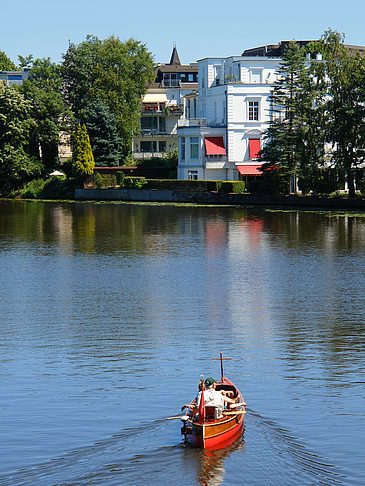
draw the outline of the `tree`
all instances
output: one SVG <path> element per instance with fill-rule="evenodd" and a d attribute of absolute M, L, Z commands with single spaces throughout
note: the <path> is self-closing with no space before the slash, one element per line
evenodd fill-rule
<path fill-rule="evenodd" d="M 9 57 L 2 51 L 0 51 L 0 70 L 7 71 L 15 71 L 17 68 L 13 61 L 11 61 Z"/>
<path fill-rule="evenodd" d="M 118 134 L 115 116 L 111 113 L 106 103 L 98 99 L 90 101 L 84 108 L 81 115 L 81 120 L 86 126 L 90 139 L 92 150 L 97 166 L 119 166 L 122 157 L 121 148 L 121 140 Z"/>
<path fill-rule="evenodd" d="M 303 81 L 305 74 L 305 57 L 304 52 L 296 42 L 291 42 L 286 49 L 283 59 L 278 68 L 277 73 L 277 81 L 275 82 L 271 98 L 272 114 L 272 121 L 265 137 L 266 143 L 262 151 L 261 156 L 264 160 L 268 161 L 270 166 L 278 164 L 281 169 L 277 174 L 287 179 L 297 174 L 300 163 L 301 152 L 302 122 L 302 117 L 301 106 L 303 95 Z"/>
<path fill-rule="evenodd" d="M 73 157 L 72 155 L 73 172 L 74 176 L 81 181 L 87 176 L 93 174 L 94 165 L 94 159 L 87 130 L 85 125 L 78 124 L 75 132 L 73 144 Z"/>
<path fill-rule="evenodd" d="M 65 130 L 68 131 L 71 120 L 71 112 L 67 105 L 62 92 L 62 79 L 60 75 L 60 67 L 48 58 L 44 58 L 35 60 L 28 79 L 27 78 L 19 88 L 26 98 L 32 102 L 32 115 L 36 122 L 33 128 L 32 135 L 32 140 L 33 154 L 43 163 L 45 175 L 59 166 L 58 152 L 58 148 L 60 140 L 60 132 Z M 41 147 L 41 156 L 39 149 Z"/>
<path fill-rule="evenodd" d="M 261 157 L 270 162 L 262 167 L 270 171 L 268 178 L 282 189 L 284 180 L 288 184 L 290 179 L 297 176 L 299 185 L 303 192 L 313 191 L 318 193 L 319 187 L 317 182 L 323 173 L 325 165 L 325 137 L 324 126 L 326 122 L 326 115 L 325 102 L 327 94 L 327 88 L 322 76 L 317 76 L 323 68 L 323 63 L 305 59 L 305 52 L 296 42 L 290 42 L 284 54 L 283 60 L 278 69 L 278 77 L 275 83 L 271 99 L 272 103 L 272 121 L 266 135 L 267 142 L 262 151 Z M 272 171 L 273 165 L 280 166 L 280 170 Z M 282 179 L 281 183 L 275 179 Z"/>
<path fill-rule="evenodd" d="M 350 197 L 355 196 L 355 186 L 354 181 L 356 168 L 364 161 L 365 153 L 365 59 L 358 53 L 353 52 L 344 46 L 344 36 L 332 30 L 327 30 L 317 45 L 318 49 L 323 53 L 325 60 L 325 69 L 321 76 L 327 83 L 327 93 L 326 110 L 327 116 L 326 139 L 332 146 L 332 158 L 336 167 L 345 171 Z"/>
<path fill-rule="evenodd" d="M 35 122 L 31 119 L 31 103 L 25 99 L 23 95 L 15 88 L 10 86 L 5 86 L 0 83 L 0 193 L 4 195 L 40 174 L 41 167 L 37 160 L 29 155 L 29 136 Z"/>
<path fill-rule="evenodd" d="M 148 51 L 145 45 L 131 38 L 123 43 L 117 38 L 113 36 L 102 41 L 94 36 L 88 36 L 85 41 L 78 45 L 71 44 L 64 57 L 62 69 L 68 101 L 72 107 L 77 118 L 81 119 L 82 112 L 90 101 L 98 99 L 106 103 L 110 111 L 114 114 L 117 124 L 118 133 L 122 140 L 122 151 L 124 157 L 130 153 L 134 135 L 139 131 L 140 115 L 140 101 L 147 88 L 148 83 L 153 81 L 154 76 L 152 55 Z"/>

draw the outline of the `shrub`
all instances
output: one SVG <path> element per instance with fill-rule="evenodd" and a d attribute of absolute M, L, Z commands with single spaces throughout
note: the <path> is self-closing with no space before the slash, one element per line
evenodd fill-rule
<path fill-rule="evenodd" d="M 118 171 L 116 175 L 117 183 L 119 186 L 123 186 L 124 184 L 125 175 L 123 171 Z"/>
<path fill-rule="evenodd" d="M 43 179 L 36 179 L 27 183 L 26 185 L 21 192 L 21 196 L 24 198 L 29 199 L 35 199 L 39 198 L 41 194 L 46 183 L 47 182 Z"/>
<path fill-rule="evenodd" d="M 142 177 L 125 177 L 124 180 L 124 187 L 132 189 L 142 189 L 147 183 L 147 181 Z"/>

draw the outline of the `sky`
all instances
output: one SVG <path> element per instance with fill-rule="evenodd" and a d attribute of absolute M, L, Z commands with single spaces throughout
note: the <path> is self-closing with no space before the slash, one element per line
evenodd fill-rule
<path fill-rule="evenodd" d="M 328 28 L 344 33 L 346 44 L 365 45 L 365 0 L 313 0 L 299 1 L 295 0 L 227 1 L 212 0 L 208 1 L 186 0 L 180 2 L 144 0 L 62 0 L 56 2 L 52 0 L 0 0 L 0 48 L 17 64 L 19 54 L 25 57 L 30 54 L 37 58 L 50 57 L 53 62 L 61 62 L 70 41 L 75 44 L 82 42 L 89 33 L 102 39 L 114 35 L 124 41 L 131 37 L 145 44 L 157 63 L 169 62 L 173 46 L 176 45 L 182 64 L 188 64 L 204 57 L 225 57 L 240 54 L 246 49 L 267 44 L 275 44 L 282 40 L 311 40 L 319 38 Z"/>

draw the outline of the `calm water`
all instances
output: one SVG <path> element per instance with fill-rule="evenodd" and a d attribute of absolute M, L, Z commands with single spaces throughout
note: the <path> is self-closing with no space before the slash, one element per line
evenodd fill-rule
<path fill-rule="evenodd" d="M 65 204 L 11 201 L 0 201 L 0 486 L 33 485 L 222 485 L 365 485 L 365 292 L 365 215 L 269 211 L 253 209 L 114 204 Z M 219 376 L 219 362 L 211 360 L 221 352 L 232 359 L 225 362 L 225 374 L 240 387 L 248 405 L 243 438 L 228 449 L 210 454 L 181 445 L 180 420 L 165 421 L 165 417 L 179 414 L 180 406 L 195 394 L 200 375 Z"/>

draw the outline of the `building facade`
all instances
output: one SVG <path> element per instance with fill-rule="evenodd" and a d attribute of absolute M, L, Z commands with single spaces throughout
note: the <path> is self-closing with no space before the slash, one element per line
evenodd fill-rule
<path fill-rule="evenodd" d="M 1 81 L 7 86 L 18 85 L 22 84 L 22 82 L 28 78 L 30 70 L 32 69 L 29 68 L 22 68 L 21 70 L 17 71 L 1 71 L 0 69 L 0 81 Z"/>
<path fill-rule="evenodd" d="M 173 150 L 177 147 L 177 130 L 178 120 L 183 116 L 186 109 L 185 102 L 185 96 L 198 88 L 198 68 L 196 64 L 186 65 L 181 64 L 176 47 L 174 47 L 169 64 L 160 64 L 156 66 L 155 71 L 156 75 L 155 82 L 150 85 L 142 101 L 141 118 L 141 132 L 139 136 L 135 137 L 133 145 L 132 154 L 135 159 L 141 159 L 155 157 L 163 157 L 168 151 Z M 195 109 L 193 103 L 191 110 Z"/>
<path fill-rule="evenodd" d="M 276 79 L 276 68 L 282 59 L 273 57 L 244 55 L 225 58 L 206 58 L 198 61 L 199 92 L 198 115 L 196 119 L 186 116 L 179 121 L 178 136 L 179 157 L 178 162 L 178 179 L 228 180 L 244 180 L 252 182 L 261 175 L 259 168 L 262 163 L 257 160 L 263 144 L 263 135 L 269 125 L 271 115 L 270 104 L 270 96 L 273 84 Z"/>

